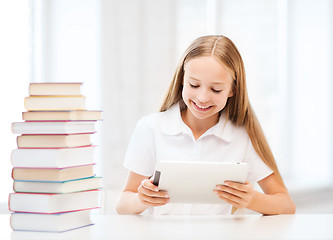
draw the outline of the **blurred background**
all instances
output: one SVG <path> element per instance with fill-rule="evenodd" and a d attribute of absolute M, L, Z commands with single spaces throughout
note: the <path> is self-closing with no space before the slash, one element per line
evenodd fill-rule
<path fill-rule="evenodd" d="M 93 142 L 99 145 L 96 154 L 96 173 L 104 178 L 104 190 L 102 195 L 103 213 L 115 214 L 114 205 L 125 180 L 127 172 L 122 165 L 128 142 L 138 119 L 145 115 L 158 111 L 162 99 L 170 82 L 179 58 L 187 46 L 198 36 L 212 34 L 221 34 L 229 37 L 237 45 L 245 64 L 250 100 L 266 134 L 286 184 L 297 206 L 297 213 L 333 213 L 333 69 L 333 1 L 327 0 L 15 0 L 0 0 L 0 79 L 1 83 L 0 94 L 1 113 L 0 122 L 0 212 L 6 212 L 8 195 L 12 190 L 10 155 L 16 144 L 16 136 L 11 133 L 11 122 L 22 121 L 21 114 L 24 110 L 24 97 L 28 96 L 29 82 L 83 82 L 83 93 L 87 98 L 88 110 L 104 110 L 104 120 L 98 124 L 98 133 Z"/>

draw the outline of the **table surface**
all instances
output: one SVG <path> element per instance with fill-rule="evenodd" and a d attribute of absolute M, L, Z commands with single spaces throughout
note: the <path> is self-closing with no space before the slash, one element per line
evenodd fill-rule
<path fill-rule="evenodd" d="M 133 240 L 148 239 L 251 239 L 333 239 L 333 214 L 318 214 L 306 215 L 308 214 L 270 216 L 252 215 L 222 216 L 217 216 L 213 215 L 207 216 L 190 215 L 138 216 L 100 215 L 96 214 L 92 214 L 92 219 L 95 225 L 62 233 L 50 233 L 34 232 L 12 231 L 9 224 L 10 214 L 0 214 L 0 240 L 13 239 L 93 239 L 129 239 Z"/>

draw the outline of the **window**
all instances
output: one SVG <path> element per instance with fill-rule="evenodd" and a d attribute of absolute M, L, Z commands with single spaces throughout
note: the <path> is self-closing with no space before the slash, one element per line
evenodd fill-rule
<path fill-rule="evenodd" d="M 21 115 L 24 110 L 24 98 L 27 94 L 27 89 L 31 73 L 30 69 L 31 47 L 30 35 L 31 31 L 30 23 L 31 13 L 30 5 L 28 0 L 24 1 L 10 1 L 0 0 L 0 28 L 2 32 L 2 36 L 0 39 L 0 77 L 2 85 L 0 89 L 1 116 L 0 121 L 0 143 L 1 147 L 0 156 L 1 161 L 0 174 L 0 211 L 7 211 L 7 205 L 8 195 L 12 190 L 13 181 L 11 177 L 11 165 L 10 158 L 11 152 L 16 146 L 16 136 L 11 133 L 11 122 L 22 120 Z"/>

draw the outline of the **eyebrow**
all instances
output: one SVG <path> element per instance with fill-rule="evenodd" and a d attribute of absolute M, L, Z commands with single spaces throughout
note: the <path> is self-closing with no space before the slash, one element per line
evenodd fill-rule
<path fill-rule="evenodd" d="M 216 84 L 221 85 L 225 85 L 225 82 L 216 81 L 211 84 L 218 85 Z M 191 76 L 188 77 L 190 78 L 197 81 L 202 82 L 200 80 Z"/>

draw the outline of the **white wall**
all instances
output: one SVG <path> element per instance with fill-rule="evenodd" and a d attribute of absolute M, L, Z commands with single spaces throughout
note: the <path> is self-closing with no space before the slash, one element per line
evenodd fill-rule
<path fill-rule="evenodd" d="M 106 190 L 105 212 L 112 213 L 116 195 L 124 183 L 126 172 L 122 164 L 128 142 L 138 119 L 144 115 L 157 111 L 181 54 L 192 40 L 201 35 L 218 33 L 229 36 L 237 45 L 244 59 L 246 70 L 250 99 L 262 124 L 282 172 L 292 189 L 309 188 L 310 184 L 316 187 L 327 185 L 332 186 L 333 168 L 331 162 L 333 154 L 331 148 L 333 136 L 332 123 L 332 45 L 332 3 L 328 0 L 289 0 L 174 0 L 166 1 L 144 0 L 34 0 L 34 11 L 32 51 L 33 55 L 31 81 L 37 82 L 44 81 L 77 81 L 84 82 L 84 94 L 87 95 L 88 109 L 104 109 L 104 120 L 100 125 L 99 132 L 94 140 L 99 146 L 96 157 L 98 161 L 97 172 L 104 177 L 104 186 Z M 312 171 L 317 162 L 319 171 Z M 22 112 L 15 107 L 15 112 Z"/>
<path fill-rule="evenodd" d="M 101 82 L 101 20 L 101 6 L 100 1 L 88 0 L 73 0 L 69 1 L 65 0 L 34 0 L 32 6 L 34 13 L 33 23 L 34 29 L 33 39 L 34 47 L 32 48 L 34 57 L 33 66 L 32 82 L 83 82 L 82 92 L 87 98 L 87 108 L 91 110 L 98 110 L 102 109 Z M 98 132 L 92 139 L 93 144 L 100 145 L 101 135 L 101 123 L 99 123 L 97 128 Z M 103 161 L 99 160 L 96 170 L 99 175 L 102 175 L 102 171 Z M 101 146 L 96 150 L 96 158 L 101 159 Z"/>
<path fill-rule="evenodd" d="M 319 1 L 311 0 L 302 1 L 298 0 L 292 0 L 289 5 L 290 10 L 289 41 L 289 81 L 290 96 L 292 100 L 290 104 L 290 114 L 288 117 L 290 124 L 290 129 L 293 133 L 290 137 L 290 141 L 292 148 L 290 159 L 292 162 L 291 168 L 295 169 L 293 176 L 296 182 L 301 182 L 303 188 L 308 187 L 314 187 L 313 184 L 332 185 L 333 181 L 332 173 L 333 169 L 332 159 L 333 159 L 332 145 L 333 101 L 332 92 L 333 88 L 332 79 L 332 56 L 333 50 L 332 46 L 333 40 L 332 36 L 333 30 L 332 16 L 333 6 L 332 1 L 326 0 Z"/>
<path fill-rule="evenodd" d="M 117 159 L 108 159 L 104 174 L 108 189 L 117 189 L 124 178 L 124 171 L 121 165 L 128 141 L 135 124 L 139 117 L 155 110 L 165 87 L 169 82 L 179 56 L 193 39 L 204 34 L 223 34 L 229 36 L 237 45 L 244 59 L 247 75 L 247 80 L 250 99 L 265 131 L 288 187 L 294 192 L 302 189 L 332 187 L 333 168 L 331 163 L 332 155 L 331 145 L 333 141 L 332 120 L 332 72 L 330 68 L 332 64 L 332 3 L 328 0 L 289 1 L 285 0 L 232 0 L 199 0 L 193 1 L 183 0 L 154 3 L 155 1 L 129 1 L 103 1 L 104 25 L 104 41 L 103 73 L 104 91 L 110 91 L 111 97 L 106 94 L 104 103 L 122 101 L 121 106 L 115 106 L 113 115 L 108 118 L 112 124 L 106 124 L 105 129 L 109 126 L 116 126 L 111 135 L 104 138 L 104 144 L 110 144 L 105 156 L 115 156 Z M 108 112 L 109 106 L 104 104 L 104 109 Z"/>
<path fill-rule="evenodd" d="M 30 33 L 30 26 L 29 2 L 25 0 L 17 1 L 8 1 L 0 0 L 0 27 L 1 31 L 0 44 L 0 80 L 1 84 L 0 91 L 0 110 L 1 108 L 0 119 L 0 212 L 7 211 L 8 207 L 7 202 L 9 193 L 12 192 L 12 186 L 13 182 L 11 176 L 12 167 L 10 161 L 11 152 L 16 146 L 16 136 L 11 133 L 11 123 L 15 121 L 20 121 L 22 112 L 24 109 L 24 98 L 26 95 L 30 77 Z"/>
<path fill-rule="evenodd" d="M 141 1 L 132 0 L 128 1 L 102 1 L 102 19 L 103 24 L 102 43 L 102 79 L 103 109 L 105 113 L 103 143 L 104 169 L 104 178 L 105 188 L 109 190 L 114 189 L 119 190 L 124 184 L 126 172 L 122 165 L 127 145 L 132 132 L 138 119 L 146 114 L 158 111 L 159 105 L 162 99 L 176 63 L 175 50 L 176 35 L 175 15 L 176 17 L 175 1 Z M 106 200 L 106 212 L 113 211 L 113 202 Z M 112 199 L 116 197 L 112 191 L 108 191 L 107 195 Z"/>

